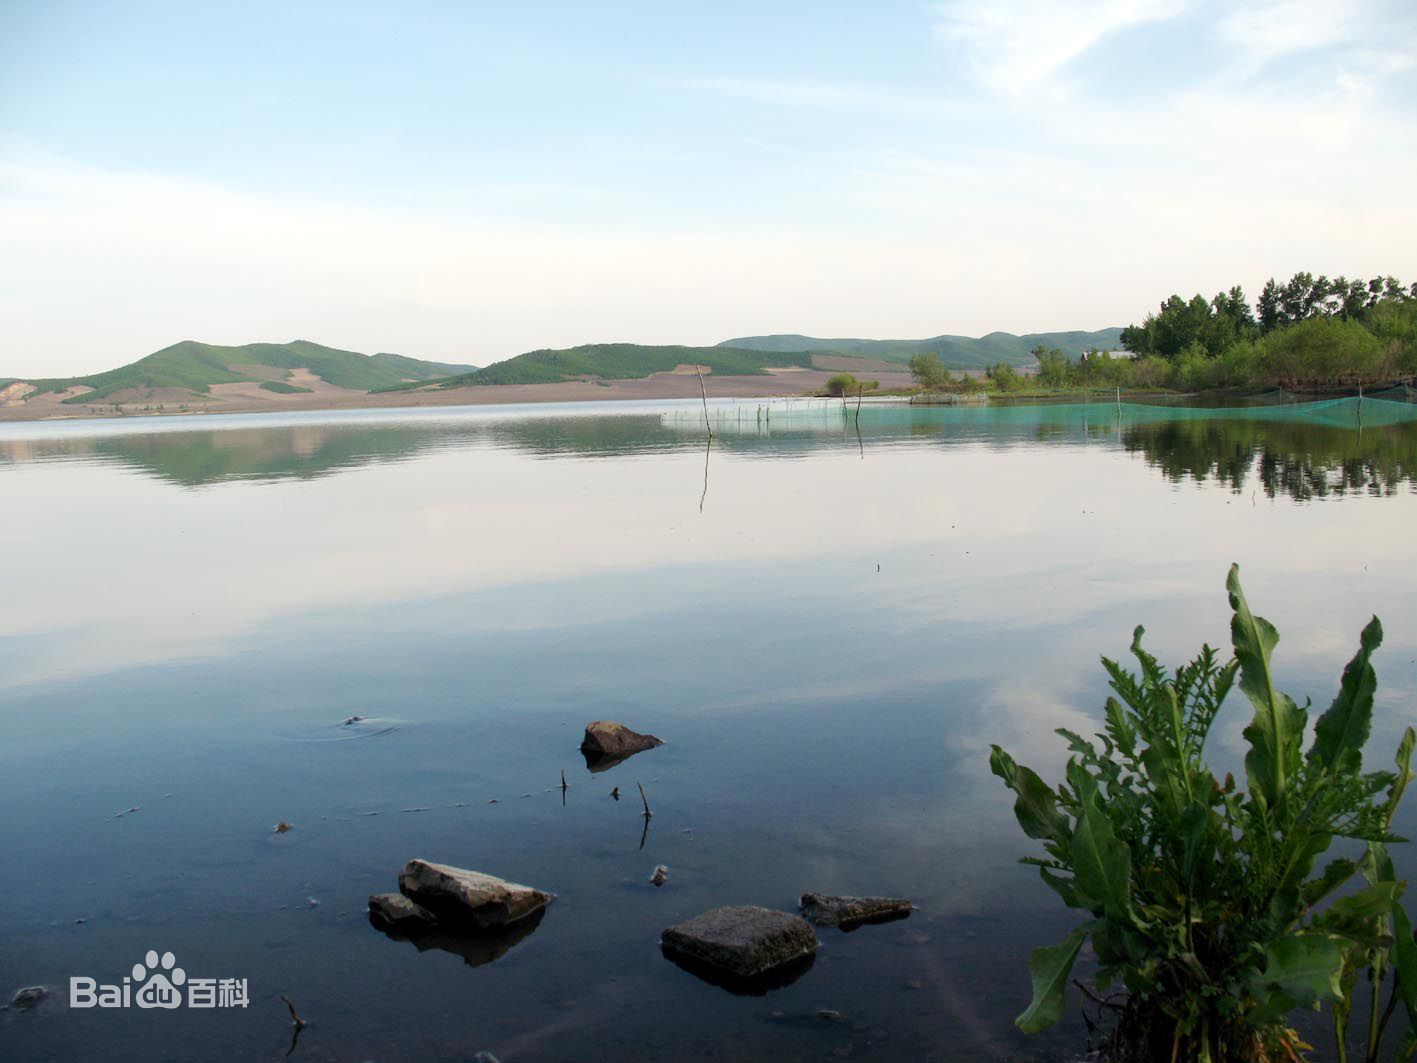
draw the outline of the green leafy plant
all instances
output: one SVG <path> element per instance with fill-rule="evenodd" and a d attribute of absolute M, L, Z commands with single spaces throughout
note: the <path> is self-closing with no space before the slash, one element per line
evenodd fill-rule
<path fill-rule="evenodd" d="M 1279 634 L 1268 621 L 1251 613 L 1233 565 L 1228 578 L 1233 659 L 1223 662 L 1210 646 L 1172 675 L 1141 647 L 1143 628 L 1137 627 L 1131 649 L 1139 675 L 1104 657 L 1114 696 L 1107 699 L 1104 730 L 1091 741 L 1061 729 L 1072 753 L 1063 783 L 1054 789 L 995 745 L 990 766 L 1016 794 L 1015 813 L 1025 834 L 1042 842 L 1047 857 L 1026 859 L 1066 904 L 1090 915 L 1061 945 L 1035 950 L 1029 963 L 1034 1000 L 1016 1022 L 1027 1033 L 1043 1030 L 1062 1016 L 1071 968 L 1087 940 L 1096 954 L 1100 988 L 1121 981 L 1127 997 L 1109 1046 L 1113 1060 L 1297 1060 L 1306 1047 L 1287 1023 L 1294 1008 L 1330 1005 L 1343 1060 L 1359 974 L 1370 972 L 1373 993 L 1364 1058 L 1375 1061 L 1393 1013 L 1402 1006 L 1410 1022 L 1396 1057 L 1411 1060 L 1417 1046 L 1417 950 L 1386 846 L 1395 840 L 1390 823 L 1411 777 L 1414 731 L 1407 727 L 1396 754 L 1396 771 L 1363 772 L 1362 755 L 1371 727 L 1376 677 L 1370 661 L 1383 636 L 1376 617 L 1366 626 L 1331 707 L 1319 717 L 1305 751 L 1308 709 L 1277 689 L 1270 663 Z M 1205 745 L 1226 697 L 1237 684 L 1255 712 L 1244 732 L 1246 790 L 1216 778 L 1204 762 Z M 1366 843 L 1361 852 L 1332 859 L 1315 874 L 1316 863 L 1338 837 Z"/>

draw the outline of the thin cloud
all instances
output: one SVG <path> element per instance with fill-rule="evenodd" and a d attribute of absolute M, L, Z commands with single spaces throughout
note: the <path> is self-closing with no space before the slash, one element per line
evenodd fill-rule
<path fill-rule="evenodd" d="M 1010 4 L 997 0 L 955 0 L 940 7 L 934 35 L 949 48 L 962 48 L 978 79 L 994 93 L 1014 97 L 1042 84 L 1068 63 L 1084 54 L 1110 34 L 1127 27 L 1172 18 L 1185 8 L 1179 0 L 1019 0 Z"/>

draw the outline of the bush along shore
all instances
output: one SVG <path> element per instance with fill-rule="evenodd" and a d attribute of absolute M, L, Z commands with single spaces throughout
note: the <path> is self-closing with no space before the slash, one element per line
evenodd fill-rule
<path fill-rule="evenodd" d="M 1097 959 L 1096 985 L 1083 991 L 1118 1015 L 1104 1051 L 1113 1063 L 1147 1060 L 1205 1061 L 1299 1061 L 1307 1047 L 1288 1021 L 1295 1008 L 1328 1009 L 1339 1060 L 1412 1059 L 1417 1052 L 1417 944 L 1388 849 L 1393 818 L 1411 778 L 1414 730 L 1406 727 L 1396 751 L 1394 770 L 1364 771 L 1363 755 L 1371 730 L 1376 676 L 1370 660 L 1383 635 L 1376 617 L 1365 627 L 1330 708 L 1320 716 L 1304 750 L 1308 710 L 1277 689 L 1270 662 L 1279 634 L 1268 621 L 1251 613 L 1233 565 L 1228 580 L 1233 656 L 1226 662 L 1209 645 L 1172 675 L 1142 648 L 1143 628 L 1137 627 L 1131 648 L 1139 675 L 1103 658 L 1114 695 L 1106 701 L 1104 730 L 1092 740 L 1060 729 L 1071 753 L 1064 782 L 1054 788 L 995 745 L 990 767 L 1016 795 L 1015 812 L 1025 834 L 1043 843 L 1044 856 L 1025 858 L 1067 905 L 1087 917 L 1061 944 L 1036 949 L 1029 963 L 1034 999 L 1016 1022 L 1027 1033 L 1043 1030 L 1061 1017 L 1074 962 L 1088 940 Z M 1205 746 L 1227 695 L 1236 683 L 1255 711 L 1246 729 L 1245 790 L 1228 774 L 1219 780 L 1205 762 Z M 1352 849 L 1319 865 L 1336 838 L 1348 840 Z M 1370 994 L 1362 1016 L 1354 1014 L 1363 995 Z M 1101 996 L 1120 982 L 1118 996 Z"/>
<path fill-rule="evenodd" d="M 1037 370 L 1031 376 L 1001 362 L 983 376 L 953 375 L 935 354 L 920 354 L 910 358 L 910 369 L 922 391 L 935 394 L 1052 394 L 1075 391 L 1190 392 L 1215 391 L 1250 392 L 1275 388 L 1304 393 L 1352 392 L 1395 386 L 1411 387 L 1417 377 L 1417 283 L 1406 286 L 1393 277 L 1354 280 L 1299 273 L 1282 285 L 1270 279 L 1252 310 L 1240 286 L 1210 298 L 1171 296 L 1141 323 L 1121 331 L 1122 351 L 1091 350 L 1074 361 L 1058 348 L 1034 347 Z"/>

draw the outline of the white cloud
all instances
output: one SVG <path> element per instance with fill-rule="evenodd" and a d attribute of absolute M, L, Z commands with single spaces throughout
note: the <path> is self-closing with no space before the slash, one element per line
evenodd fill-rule
<path fill-rule="evenodd" d="M 946 45 L 962 45 L 975 72 L 989 89 L 1003 95 L 1018 95 L 1041 84 L 1069 62 L 1082 55 L 1109 34 L 1128 27 L 1173 17 L 1185 7 L 1181 0 L 1020 0 L 1010 3 L 999 0 L 956 0 L 941 6 L 934 33 Z"/>
<path fill-rule="evenodd" d="M 1344 44 L 1354 39 L 1364 25 L 1371 25 L 1371 11 L 1365 10 L 1368 5 L 1352 2 L 1339 4 L 1309 0 L 1263 0 L 1234 6 L 1221 17 L 1217 25 L 1220 39 L 1242 51 L 1248 66 L 1255 69 L 1274 58 L 1301 51 Z"/>

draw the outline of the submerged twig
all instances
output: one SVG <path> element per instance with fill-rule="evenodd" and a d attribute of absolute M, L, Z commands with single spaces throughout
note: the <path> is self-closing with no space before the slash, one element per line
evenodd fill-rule
<path fill-rule="evenodd" d="M 643 814 L 646 819 L 651 818 L 653 813 L 648 804 L 643 785 L 637 782 L 637 786 L 641 795 L 644 808 Z"/>
<path fill-rule="evenodd" d="M 706 398 L 706 390 L 700 365 L 696 361 L 694 366 L 701 388 L 701 397 L 703 402 L 703 406 L 706 429 L 710 439 L 712 439 L 713 433 Z"/>
<path fill-rule="evenodd" d="M 285 1003 L 289 1011 L 294 1026 L 298 1028 L 304 1028 L 307 1024 L 298 1013 L 291 999 L 288 995 L 282 995 L 280 999 Z"/>
<path fill-rule="evenodd" d="M 712 442 L 712 435 L 710 434 L 709 438 L 706 442 L 703 491 L 702 490 L 699 506 L 699 512 L 702 514 L 709 484 L 709 460 Z"/>
<path fill-rule="evenodd" d="M 1125 1011 L 1124 1007 L 1113 1000 L 1100 997 L 1081 981 L 1077 979 L 1073 979 L 1073 984 L 1086 996 L 1099 1006 L 1099 1008 L 1109 1008 L 1118 1011 Z"/>

